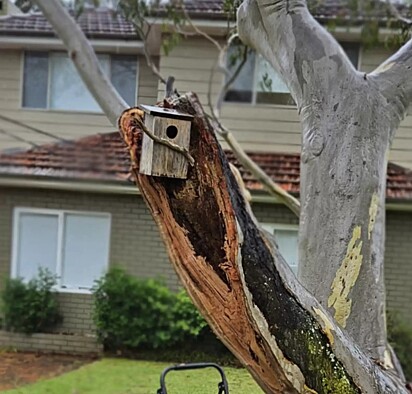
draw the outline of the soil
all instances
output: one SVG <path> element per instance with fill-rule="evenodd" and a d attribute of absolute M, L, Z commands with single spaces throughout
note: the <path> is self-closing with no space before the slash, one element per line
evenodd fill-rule
<path fill-rule="evenodd" d="M 0 391 L 1 391 L 32 383 L 40 379 L 47 379 L 70 371 L 76 369 L 85 364 L 95 360 L 90 357 L 84 357 L 63 355 L 11 352 L 0 353 Z"/>

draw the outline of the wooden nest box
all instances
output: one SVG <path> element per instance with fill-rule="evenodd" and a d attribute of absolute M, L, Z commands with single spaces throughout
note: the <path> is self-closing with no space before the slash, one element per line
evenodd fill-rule
<path fill-rule="evenodd" d="M 188 164 L 187 158 L 182 154 L 165 145 L 155 141 L 148 135 L 144 132 L 141 152 L 140 167 L 140 173 L 147 175 L 185 179 L 187 178 Z M 189 150 L 190 140 L 191 123 L 193 116 L 181 113 L 172 109 L 143 105 L 138 106 L 145 112 L 145 117 L 144 122 L 147 129 L 157 137 L 167 140 L 180 147 Z"/>

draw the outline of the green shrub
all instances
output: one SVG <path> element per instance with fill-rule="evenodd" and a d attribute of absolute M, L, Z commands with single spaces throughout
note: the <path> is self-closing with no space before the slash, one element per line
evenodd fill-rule
<path fill-rule="evenodd" d="M 204 320 L 194 306 L 185 292 L 174 294 L 164 285 L 158 281 L 151 279 L 141 280 L 129 275 L 119 268 L 113 268 L 98 282 L 94 290 L 94 321 L 97 328 L 97 334 L 99 339 L 108 350 L 123 350 L 169 348 L 196 339 L 207 325 Z"/>
<path fill-rule="evenodd" d="M 186 340 L 196 339 L 208 326 L 204 319 L 195 307 L 186 292 L 183 290 L 176 295 L 175 303 L 172 310 L 171 332 L 175 343 L 179 343 Z"/>
<path fill-rule="evenodd" d="M 169 342 L 171 338 L 170 323 L 172 316 L 172 308 L 174 304 L 174 297 L 166 287 L 153 279 L 145 280 L 139 280 L 127 274 L 119 268 L 112 268 L 103 278 L 97 282 L 97 286 L 94 290 L 94 319 L 97 329 L 98 337 L 108 350 L 144 347 L 157 348 Z"/>
<path fill-rule="evenodd" d="M 412 327 L 408 325 L 395 313 L 388 313 L 388 341 L 392 346 L 402 366 L 407 381 L 412 381 Z"/>
<path fill-rule="evenodd" d="M 1 293 L 2 303 L 3 325 L 6 330 L 17 332 L 28 333 L 45 332 L 49 331 L 63 320 L 59 312 L 59 307 L 56 295 L 52 290 L 56 283 L 56 278 L 47 269 L 39 269 L 38 276 L 26 283 L 20 278 L 14 279 L 7 279 L 5 285 L 4 289 Z"/>

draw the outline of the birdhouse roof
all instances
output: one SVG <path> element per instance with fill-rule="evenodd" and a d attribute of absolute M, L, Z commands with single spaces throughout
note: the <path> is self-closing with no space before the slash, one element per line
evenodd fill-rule
<path fill-rule="evenodd" d="M 179 112 L 173 109 L 157 107 L 155 106 L 143 105 L 139 105 L 139 109 L 140 107 L 146 113 L 150 114 L 154 116 L 183 120 L 191 121 L 193 120 L 193 116 L 189 114 Z"/>

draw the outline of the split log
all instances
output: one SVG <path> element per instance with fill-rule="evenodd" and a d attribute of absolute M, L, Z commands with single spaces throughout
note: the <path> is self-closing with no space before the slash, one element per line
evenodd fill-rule
<path fill-rule="evenodd" d="M 188 94 L 164 103 L 170 107 L 195 116 L 191 132 L 190 153 L 195 160 L 195 165 L 189 169 L 187 180 L 147 176 L 139 173 L 139 165 L 142 131 L 140 127 L 142 112 L 135 108 L 124 111 L 119 121 L 121 133 L 130 151 L 133 172 L 138 186 L 161 233 L 173 265 L 186 290 L 215 333 L 249 371 L 266 393 L 369 393 L 395 394 L 407 393 L 405 386 L 396 375 L 370 360 L 339 327 L 323 308 L 298 282 L 280 254 L 273 239 L 260 228 L 236 179 L 195 94 Z"/>

